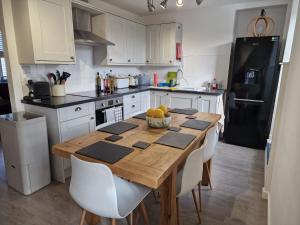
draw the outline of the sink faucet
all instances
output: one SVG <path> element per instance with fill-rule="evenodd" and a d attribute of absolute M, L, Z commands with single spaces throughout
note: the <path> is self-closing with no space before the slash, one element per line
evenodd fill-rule
<path fill-rule="evenodd" d="M 183 71 L 180 67 L 177 71 L 177 86 L 183 86 L 181 85 L 188 86 L 188 82 L 184 77 Z M 180 77 L 179 75 L 180 73 Z M 182 84 L 183 83 L 185 84 Z"/>

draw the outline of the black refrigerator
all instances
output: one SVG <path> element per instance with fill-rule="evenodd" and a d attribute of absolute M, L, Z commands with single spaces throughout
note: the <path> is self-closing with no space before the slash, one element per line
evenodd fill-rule
<path fill-rule="evenodd" d="M 237 38 L 231 59 L 231 63 L 227 90 L 228 90 L 225 112 L 226 117 L 225 124 L 224 138 L 227 143 L 248 147 L 260 149 L 264 149 L 269 135 L 271 124 L 274 105 L 280 71 L 279 60 L 280 47 L 279 36 L 270 36 L 266 37 L 255 37 Z"/>

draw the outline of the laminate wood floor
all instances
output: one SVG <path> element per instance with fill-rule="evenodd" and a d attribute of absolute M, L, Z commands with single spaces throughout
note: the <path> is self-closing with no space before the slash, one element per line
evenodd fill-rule
<path fill-rule="evenodd" d="M 267 201 L 261 199 L 261 189 L 263 185 L 264 152 L 262 151 L 219 143 L 217 147 L 217 153 L 213 160 L 213 169 L 212 173 L 214 190 L 210 191 L 207 187 L 202 187 L 202 198 L 203 212 L 201 213 L 203 225 L 267 225 Z M 30 196 L 23 196 L 12 189 L 7 187 L 2 153 L 0 148 L 0 225 L 78 225 L 81 211 L 79 207 L 72 201 L 68 192 L 68 184 L 62 184 L 54 182 L 50 185 Z M 197 218 L 194 207 L 192 196 L 191 194 L 180 199 L 181 217 L 181 225 L 190 225 L 197 224 Z M 153 195 L 150 194 L 146 200 L 146 204 L 152 225 L 158 224 L 159 213 L 159 204 L 154 201 Z M 126 224 L 126 220 L 117 221 L 119 225 Z M 139 224 L 144 224 L 142 218 Z M 105 220 L 101 224 L 108 224 Z"/>

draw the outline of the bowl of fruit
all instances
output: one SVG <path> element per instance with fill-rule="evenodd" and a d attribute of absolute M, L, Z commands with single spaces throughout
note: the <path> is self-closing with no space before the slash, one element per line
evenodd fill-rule
<path fill-rule="evenodd" d="M 170 126 L 171 121 L 171 117 L 169 113 L 169 111 L 167 107 L 163 105 L 161 105 L 157 108 L 151 108 L 147 111 L 146 118 L 147 123 L 149 127 L 154 128 L 166 128 Z"/>

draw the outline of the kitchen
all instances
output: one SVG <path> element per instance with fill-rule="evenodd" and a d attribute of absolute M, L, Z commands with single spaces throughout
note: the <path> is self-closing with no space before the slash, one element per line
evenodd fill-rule
<path fill-rule="evenodd" d="M 46 121 L 50 154 L 52 163 L 51 174 L 53 180 L 68 184 L 71 173 L 71 161 L 51 152 L 52 147 L 58 143 L 57 151 L 61 149 L 59 145 L 125 119 L 126 121 L 145 112 L 150 108 L 157 108 L 163 105 L 171 109 L 178 108 L 192 108 L 205 113 L 215 113 L 221 115 L 220 126 L 224 125 L 227 116 L 226 99 L 226 90 L 229 83 L 230 60 L 232 43 L 236 38 L 247 36 L 248 29 L 246 25 L 260 14 L 263 8 L 276 25 L 271 35 L 280 35 L 286 44 L 281 44 L 281 62 L 288 63 L 290 59 L 289 52 L 292 48 L 295 24 L 296 17 L 298 5 L 297 1 L 291 2 L 263 2 L 257 1 L 235 4 L 229 1 L 220 6 L 212 2 L 200 2 L 187 3 L 182 8 L 177 6 L 175 1 L 170 1 L 166 11 L 155 2 L 155 12 L 147 12 L 153 10 L 150 0 L 136 5 L 117 1 L 108 2 L 95 0 L 85 1 L 73 0 L 72 2 L 51 0 L 39 4 L 28 1 L 20 2 L 14 1 L 2 2 L 2 15 L 4 19 L 1 23 L 1 30 L 5 32 L 7 49 L 6 56 L 9 60 L 8 72 L 12 75 L 7 80 L 15 87 L 9 91 L 13 97 L 12 108 L 14 112 L 26 111 L 45 116 Z M 76 32 L 76 30 L 93 31 L 103 43 L 91 46 L 91 42 L 86 45 L 88 35 L 83 32 Z M 53 73 L 58 79 L 57 70 L 62 74 L 71 74 L 71 76 L 58 82 L 66 85 L 55 85 L 53 74 L 49 81 L 47 75 Z M 267 196 L 270 188 L 268 176 L 263 184 L 263 178 L 270 173 L 267 168 L 265 174 L 259 178 L 262 183 L 260 189 L 265 185 L 262 195 Z M 256 164 L 263 169 L 265 152 L 255 152 L 258 158 L 263 158 Z M 185 216 L 187 221 L 195 222 L 196 217 L 191 204 L 191 215 Z M 219 152 L 227 148 L 231 150 L 238 147 L 220 143 Z M 216 172 L 213 164 L 212 171 L 217 183 L 218 176 L 214 173 L 220 173 L 220 167 Z M 265 201 L 260 199 L 260 203 L 266 217 Z M 22 97 L 29 96 L 29 87 L 36 99 Z M 208 219 L 203 214 L 203 224 L 210 224 Z M 208 18 L 213 20 L 209 26 L 203 23 Z M 278 124 L 270 125 L 270 129 L 278 130 Z M 106 93 L 100 92 L 99 86 L 106 87 Z M 222 163 L 222 152 L 215 161 Z M 101 82 L 95 82 L 99 72 Z M 281 105 L 280 96 L 276 108 Z M 33 85 L 27 85 L 30 80 L 34 81 Z M 203 194 L 207 199 L 212 194 Z M 185 204 L 190 204 L 189 199 L 185 199 Z M 59 97 L 48 97 L 51 93 Z M 51 88 L 43 86 L 51 83 Z M 268 165 L 273 167 L 273 159 Z M 212 12 L 215 18 L 209 18 Z M 272 149 L 271 158 L 275 156 Z M 74 223 L 80 222 L 74 219 Z M 275 90 L 272 95 L 276 96 Z M 119 85 L 119 89 L 114 88 Z"/>

